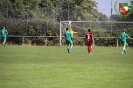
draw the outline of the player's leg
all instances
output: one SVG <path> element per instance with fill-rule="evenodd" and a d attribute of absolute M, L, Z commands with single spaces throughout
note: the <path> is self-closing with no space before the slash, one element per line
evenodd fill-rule
<path fill-rule="evenodd" d="M 89 43 L 89 46 L 88 49 L 90 55 L 92 53 L 92 49 L 93 43 Z"/>
<path fill-rule="evenodd" d="M 73 37 L 71 37 L 72 42 L 73 41 Z"/>
<path fill-rule="evenodd" d="M 86 40 L 85 44 L 87 47 L 88 55 L 90 53 L 89 48 L 89 42 L 87 41 Z"/>
<path fill-rule="evenodd" d="M 67 48 L 68 53 L 69 53 L 69 49 L 70 45 L 68 43 Z"/>
<path fill-rule="evenodd" d="M 122 43 L 122 49 L 121 53 L 124 54 L 124 42 L 122 40 L 121 45 Z"/>
<path fill-rule="evenodd" d="M 90 55 L 92 52 L 92 46 L 89 47 Z"/>
<path fill-rule="evenodd" d="M 89 54 L 90 53 L 89 49 L 89 45 L 90 44 L 86 43 L 88 48 L 87 47 L 88 53 Z"/>
<path fill-rule="evenodd" d="M 70 43 L 69 52 L 70 53 L 72 51 L 73 43 L 71 39 L 69 42 Z"/>
<path fill-rule="evenodd" d="M 67 50 L 69 54 L 69 42 L 66 40 Z"/>
<path fill-rule="evenodd" d="M 126 42 L 124 42 L 123 50 L 126 55 Z"/>
<path fill-rule="evenodd" d="M 122 52 L 120 53 L 124 54 L 125 53 L 126 55 L 126 42 L 122 41 Z"/>
<path fill-rule="evenodd" d="M 4 44 L 4 39 L 6 38 L 2 37 L 2 47 Z"/>
<path fill-rule="evenodd" d="M 3 40 L 4 47 L 6 44 L 6 37 L 4 37 L 4 42 Z"/>
<path fill-rule="evenodd" d="M 90 51 L 89 47 L 90 47 L 88 42 L 86 42 L 88 54 L 90 53 Z"/>
<path fill-rule="evenodd" d="M 127 54 L 126 53 L 125 47 L 127 46 L 123 46 L 122 48 L 122 52 L 120 53 L 125 54 L 123 53 Z"/>

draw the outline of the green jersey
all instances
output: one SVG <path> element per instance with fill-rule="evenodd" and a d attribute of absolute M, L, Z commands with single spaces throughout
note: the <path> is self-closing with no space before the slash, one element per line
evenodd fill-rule
<path fill-rule="evenodd" d="M 71 40 L 72 35 L 70 31 L 69 30 L 65 32 L 64 35 L 66 40 Z"/>
<path fill-rule="evenodd" d="M 129 37 L 127 33 L 123 32 L 120 36 L 121 41 L 126 42 L 126 39 Z"/>
<path fill-rule="evenodd" d="M 0 33 L 2 37 L 6 37 L 7 33 L 6 35 L 7 31 L 8 30 L 2 29 L 0 32 Z"/>

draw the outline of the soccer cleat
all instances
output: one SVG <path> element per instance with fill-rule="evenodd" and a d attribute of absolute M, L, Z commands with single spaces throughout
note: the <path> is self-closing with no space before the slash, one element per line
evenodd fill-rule
<path fill-rule="evenodd" d="M 121 54 L 124 54 L 122 51 Z"/>
<path fill-rule="evenodd" d="M 69 49 L 67 49 L 67 50 L 69 54 Z"/>
<path fill-rule="evenodd" d="M 125 49 L 124 51 L 125 55 L 127 53 Z"/>
<path fill-rule="evenodd" d="M 87 54 L 93 54 L 91 53 L 87 52 L 89 53 Z"/>
<path fill-rule="evenodd" d="M 4 43 L 4 46 L 6 46 L 6 43 Z"/>

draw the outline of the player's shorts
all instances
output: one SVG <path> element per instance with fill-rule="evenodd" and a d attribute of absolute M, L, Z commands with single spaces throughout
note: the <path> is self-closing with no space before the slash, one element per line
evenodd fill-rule
<path fill-rule="evenodd" d="M 121 41 L 122 45 L 125 46 L 126 46 L 126 42 L 125 41 Z"/>
<path fill-rule="evenodd" d="M 72 40 L 73 40 L 72 36 L 71 39 Z"/>
<path fill-rule="evenodd" d="M 87 46 L 93 46 L 93 42 L 86 42 Z"/>
<path fill-rule="evenodd" d="M 2 37 L 2 41 L 6 41 L 6 37 Z"/>
<path fill-rule="evenodd" d="M 69 45 L 69 44 L 72 45 L 73 44 L 72 40 L 66 40 L 66 44 Z"/>

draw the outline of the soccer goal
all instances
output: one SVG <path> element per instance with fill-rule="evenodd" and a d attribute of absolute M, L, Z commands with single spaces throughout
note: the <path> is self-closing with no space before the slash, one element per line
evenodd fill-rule
<path fill-rule="evenodd" d="M 90 29 L 94 32 L 100 32 L 98 33 L 102 32 L 100 33 L 105 32 L 111 32 L 110 28 L 111 30 L 110 22 L 95 21 L 60 21 L 60 45 L 62 45 L 63 41 L 64 34 L 66 27 L 70 27 L 70 24 L 72 29 L 72 30 L 76 32 L 78 32 L 78 34 L 74 35 L 74 37 L 79 38 L 84 38 L 85 34 L 85 31 L 86 33 L 88 29 Z M 101 24 L 103 24 L 102 26 L 101 28 Z"/>

